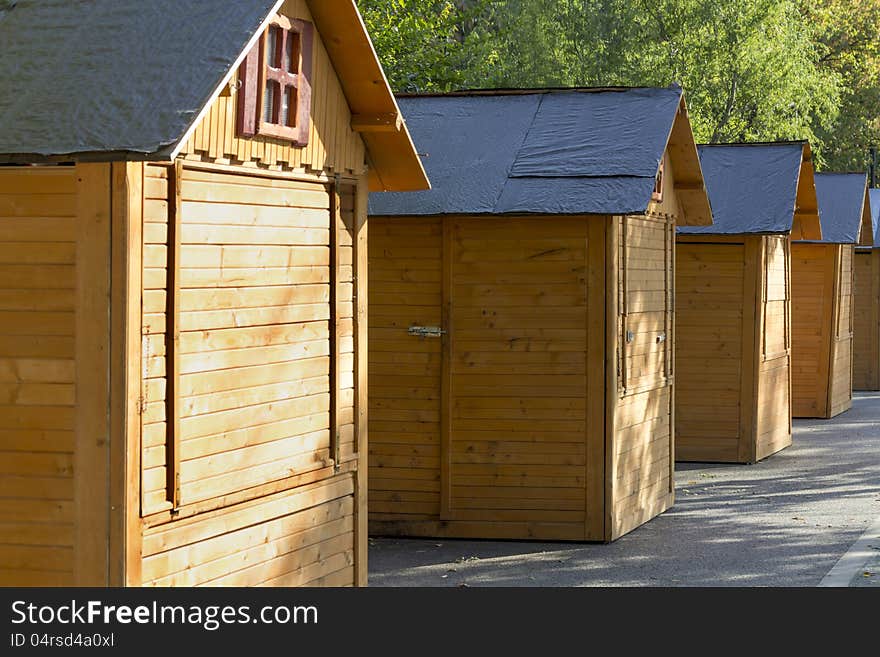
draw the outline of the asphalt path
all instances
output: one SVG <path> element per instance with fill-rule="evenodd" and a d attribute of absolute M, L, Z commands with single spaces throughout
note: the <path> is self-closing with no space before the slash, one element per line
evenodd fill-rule
<path fill-rule="evenodd" d="M 832 579 L 839 585 L 880 587 L 880 545 L 871 529 L 880 517 L 880 393 L 857 393 L 852 410 L 831 420 L 795 420 L 793 446 L 755 465 L 677 464 L 675 505 L 671 510 L 610 545 L 592 544 L 377 538 L 370 538 L 369 562 L 370 586 L 818 586 L 840 561 Z"/>

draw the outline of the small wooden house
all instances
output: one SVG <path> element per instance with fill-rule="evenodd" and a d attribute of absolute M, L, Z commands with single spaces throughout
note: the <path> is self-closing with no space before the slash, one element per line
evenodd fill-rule
<path fill-rule="evenodd" d="M 400 102 L 432 180 L 433 192 L 371 195 L 369 396 L 370 400 L 370 530 L 378 534 L 392 535 L 609 541 L 617 538 L 667 509 L 674 499 L 672 430 L 674 315 L 673 254 L 675 224 L 710 224 L 710 209 L 680 88 L 471 93 L 403 98 Z"/>
<path fill-rule="evenodd" d="M 856 246 L 854 258 L 853 319 L 853 390 L 880 391 L 880 189 L 870 189 L 867 202 L 872 222 L 874 247 Z"/>
<path fill-rule="evenodd" d="M 855 244 L 869 246 L 873 244 L 871 220 L 865 204 L 867 183 L 865 174 L 828 174 L 816 174 L 816 186 L 823 237 L 821 241 L 794 241 L 792 248 L 792 410 L 793 417 L 831 418 L 849 409 L 852 403 L 853 352 L 853 265 Z"/>
<path fill-rule="evenodd" d="M 366 209 L 368 189 L 427 189 L 427 180 L 354 4 L 348 0 L 238 0 L 234 2 L 94 0 L 74 1 L 0 3 L 0 124 L 0 585 L 349 585 L 366 583 Z"/>
<path fill-rule="evenodd" d="M 676 255 L 676 375 L 675 424 L 676 460 L 753 463 L 791 445 L 791 318 L 790 239 L 817 239 L 821 237 L 810 146 L 805 143 L 772 143 L 699 146 L 701 162 L 713 211 L 713 226 L 678 228 Z"/>

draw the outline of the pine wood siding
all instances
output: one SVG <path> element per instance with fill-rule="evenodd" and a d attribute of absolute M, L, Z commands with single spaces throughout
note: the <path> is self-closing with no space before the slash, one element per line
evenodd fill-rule
<path fill-rule="evenodd" d="M 75 351 L 76 239 L 77 188 L 75 167 L 0 167 L 0 586 L 71 586 L 74 582 L 74 504 Z"/>
<path fill-rule="evenodd" d="M 167 498 L 166 441 L 167 436 L 166 409 L 167 364 L 166 359 L 166 297 L 168 250 L 168 228 L 169 206 L 174 201 L 169 199 L 169 166 L 147 165 L 144 172 L 143 262 L 142 342 L 143 384 L 141 396 L 142 446 L 142 470 L 141 502 L 144 515 L 170 508 Z"/>
<path fill-rule="evenodd" d="M 311 118 L 308 145 L 304 148 L 295 147 L 289 142 L 265 136 L 237 138 L 235 115 L 237 102 L 236 93 L 218 96 L 181 151 L 184 156 L 199 160 L 240 163 L 277 170 L 335 174 L 363 174 L 366 170 L 364 145 L 360 135 L 351 129 L 351 112 L 320 35 L 315 31 L 313 48 Z M 289 18 L 313 21 L 305 0 L 287 0 L 279 13 Z"/>
<path fill-rule="evenodd" d="M 377 520 L 392 520 L 396 518 L 428 519 L 440 516 L 440 467 L 442 341 L 434 338 L 413 338 L 406 333 L 410 326 L 440 326 L 444 324 L 441 303 L 441 279 L 443 267 L 443 223 L 439 218 L 405 220 L 371 220 L 370 253 L 369 399 L 371 435 L 369 449 L 370 489 L 369 500 L 370 518 Z"/>
<path fill-rule="evenodd" d="M 742 406 L 751 402 L 742 398 L 742 390 L 744 350 L 750 351 L 743 339 L 751 343 L 753 332 L 744 337 L 744 305 L 755 297 L 752 290 L 745 290 L 745 244 L 741 239 L 739 243 L 680 242 L 677 249 L 676 296 L 676 459 L 683 461 L 720 461 L 735 462 L 738 458 L 740 437 L 750 429 L 741 426 Z"/>
<path fill-rule="evenodd" d="M 572 532 L 582 531 L 586 520 L 585 505 L 587 350 L 586 325 L 588 296 L 586 275 L 588 238 L 587 222 L 580 218 L 554 220 L 489 218 L 455 220 L 451 226 L 451 308 L 449 328 L 452 332 L 450 409 L 451 439 L 449 449 L 450 516 L 456 520 L 537 523 L 572 523 Z"/>
<path fill-rule="evenodd" d="M 253 508 L 249 521 L 259 532 L 292 531 L 278 547 L 302 540 L 297 550 L 275 554 L 244 579 L 222 579 L 223 584 L 355 583 L 355 554 L 366 535 L 353 538 L 357 521 L 356 471 L 359 454 L 355 412 L 358 369 L 355 364 L 355 241 L 363 210 L 362 180 L 330 184 L 213 167 L 193 162 L 170 167 L 148 166 L 144 191 L 143 356 L 143 514 L 148 517 L 145 535 L 144 583 L 182 583 L 181 577 L 151 564 L 165 562 L 146 548 L 154 534 L 171 535 L 203 518 L 241 517 L 241 508 Z M 224 531 L 191 544 L 188 551 L 200 555 L 201 543 L 231 545 L 224 559 L 252 559 L 248 552 L 240 555 Z M 165 339 L 167 301 L 178 287 L 178 341 Z M 346 493 L 312 502 L 299 488 L 318 487 L 331 479 Z M 175 249 L 169 218 L 179 214 L 179 263 L 173 272 L 166 268 L 169 253 Z M 260 515 L 258 500 L 268 495 L 286 499 L 277 515 Z M 170 386 L 172 348 L 177 347 L 177 386 Z M 319 517 L 332 524 L 298 535 Z M 185 520 L 167 514 L 175 500 Z M 168 468 L 179 473 L 177 478 L 167 476 Z M 165 391 L 177 389 L 174 401 Z"/>
<path fill-rule="evenodd" d="M 675 219 L 681 212 L 671 164 L 666 156 L 663 197 L 641 216 L 515 216 L 371 217 L 370 274 L 370 529 L 377 534 L 442 537 L 612 541 L 662 512 L 673 504 L 673 392 Z M 409 335 L 410 327 L 437 327 L 446 332 L 440 338 Z"/>
<path fill-rule="evenodd" d="M 787 236 L 765 236 L 760 239 L 764 254 L 762 304 L 763 325 L 760 329 L 757 406 L 755 423 L 757 437 L 752 460 L 757 461 L 767 457 L 792 444 L 791 407 L 791 265 L 791 242 Z"/>
<path fill-rule="evenodd" d="M 147 586 L 350 586 L 354 581 L 354 488 L 352 474 L 343 474 L 218 511 L 147 529 L 143 541 L 143 581 Z"/>
<path fill-rule="evenodd" d="M 793 243 L 792 248 L 792 279 L 793 293 L 792 403 L 794 417 L 815 417 L 828 418 L 847 410 L 851 404 L 852 361 L 851 355 L 852 335 L 852 245 Z"/>
<path fill-rule="evenodd" d="M 597 474 L 599 500 L 587 488 L 587 431 L 587 415 L 602 409 L 601 383 L 593 401 L 588 392 L 588 319 L 597 309 L 594 340 L 602 341 L 604 294 L 590 293 L 588 252 L 604 249 L 602 218 L 448 218 L 372 218 L 370 254 L 371 299 L 370 352 L 370 521 L 377 533 L 582 540 L 587 536 L 588 508 L 598 528 L 588 537 L 602 541 L 602 473 Z M 410 326 L 444 327 L 444 339 L 408 335 Z"/>
<path fill-rule="evenodd" d="M 837 311 L 832 349 L 832 366 L 830 404 L 830 415 L 833 417 L 851 408 L 852 403 L 853 351 L 853 269 L 854 249 L 853 245 L 837 245 L 837 293 L 836 297 Z"/>
<path fill-rule="evenodd" d="M 653 215 L 619 217 L 618 325 L 619 329 L 617 362 L 621 364 L 618 385 L 619 400 L 615 412 L 611 481 L 612 491 L 612 539 L 623 535 L 671 506 L 674 489 L 672 478 L 673 458 L 672 415 L 673 394 L 674 304 L 674 218 L 669 215 Z"/>
<path fill-rule="evenodd" d="M 854 262 L 853 324 L 854 328 L 853 349 L 853 386 L 855 390 L 880 390 L 880 248 L 869 250 L 855 250 Z"/>
<path fill-rule="evenodd" d="M 791 444 L 790 409 L 790 241 L 787 236 L 737 235 L 680 235 L 677 248 L 676 437 L 676 460 L 753 463 Z"/>

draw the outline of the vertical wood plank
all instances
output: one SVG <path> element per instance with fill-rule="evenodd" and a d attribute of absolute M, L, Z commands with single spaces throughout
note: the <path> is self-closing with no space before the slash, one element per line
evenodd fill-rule
<path fill-rule="evenodd" d="M 76 441 L 74 461 L 75 517 L 74 580 L 77 586 L 109 586 L 109 500 L 110 419 L 109 414 L 110 338 L 111 224 L 111 172 L 109 164 L 77 164 L 76 326 L 75 331 L 76 361 Z"/>
<path fill-rule="evenodd" d="M 830 248 L 830 258 L 833 262 L 832 305 L 828 343 L 827 373 L 826 378 L 827 384 L 824 402 L 825 406 L 822 413 L 822 417 L 829 417 L 832 412 L 834 401 L 835 364 L 840 335 L 839 326 L 841 307 L 842 261 L 842 245 L 835 245 Z"/>
<path fill-rule="evenodd" d="M 140 396 L 141 352 L 141 304 L 143 189 L 144 164 L 140 163 L 113 163 L 112 168 L 112 233 L 111 334 L 111 465 L 110 469 L 111 495 L 110 566 L 109 582 L 111 586 L 138 586 L 141 582 L 140 466 L 141 448 Z"/>
<path fill-rule="evenodd" d="M 618 385 L 625 395 L 627 388 L 628 325 L 628 255 L 627 251 L 628 243 L 627 237 L 628 217 L 623 215 L 620 219 L 619 241 L 622 252 L 620 261 L 621 298 L 619 304 L 620 321 L 621 325 L 620 348 L 620 362 L 618 366 L 620 372 Z"/>
<path fill-rule="evenodd" d="M 180 351 L 179 347 L 180 335 L 180 300 L 181 202 L 181 190 L 183 182 L 183 160 L 177 160 L 169 171 L 168 186 L 167 272 L 166 293 L 166 329 L 165 333 L 166 347 L 166 482 L 167 498 L 175 509 L 180 505 L 180 419 L 181 415 L 179 387 L 180 377 Z"/>
<path fill-rule="evenodd" d="M 742 350 L 742 368 L 740 376 L 740 410 L 737 455 L 737 460 L 742 463 L 752 463 L 756 458 L 756 443 L 760 430 L 758 426 L 759 373 L 764 350 L 764 315 L 767 279 L 765 252 L 768 238 L 761 236 L 745 236 L 743 254 Z"/>
<path fill-rule="evenodd" d="M 340 457 L 340 352 L 341 332 L 340 309 L 340 231 L 344 229 L 339 178 L 331 187 L 330 238 L 330 332 L 330 401 L 331 457 L 338 469 Z"/>
<path fill-rule="evenodd" d="M 606 232 L 606 221 L 602 218 L 590 218 L 587 223 L 587 309 L 586 326 L 587 330 L 586 363 L 587 381 L 586 396 L 586 494 L 585 505 L 586 517 L 585 540 L 605 541 L 605 467 L 606 443 L 605 430 L 606 394 L 611 394 L 614 389 L 606 390 L 604 365 L 605 361 L 606 325 L 606 254 L 605 250 Z"/>
<path fill-rule="evenodd" d="M 612 541 L 616 517 L 614 505 L 614 474 L 616 470 L 616 460 L 614 447 L 616 428 L 616 414 L 619 396 L 618 368 L 622 366 L 616 362 L 619 353 L 618 342 L 621 338 L 619 308 L 618 304 L 620 275 L 620 227 L 622 223 L 621 217 L 609 216 L 606 220 L 606 236 L 605 240 L 606 252 L 605 265 L 606 289 L 612 292 L 606 294 L 605 325 L 606 336 L 605 345 L 605 366 L 606 386 L 605 409 L 605 467 L 604 478 L 605 516 L 604 541 Z"/>
<path fill-rule="evenodd" d="M 675 276 L 676 268 L 676 220 L 675 215 L 666 215 L 667 237 L 667 269 L 666 292 L 667 349 L 664 355 L 666 360 L 666 380 L 670 390 L 669 402 L 669 485 L 670 505 L 674 503 L 675 491 L 675 402 L 676 388 L 674 380 L 675 343 L 676 339 L 675 324 L 676 290 Z"/>
<path fill-rule="evenodd" d="M 871 274 L 870 297 L 869 303 L 870 311 L 870 324 L 871 336 L 869 354 L 870 352 L 869 372 L 873 390 L 880 390 L 880 244 L 877 248 L 872 250 L 870 256 L 871 261 L 870 270 Z"/>
<path fill-rule="evenodd" d="M 452 359 L 454 355 L 454 329 L 452 319 L 453 259 L 455 220 L 449 217 L 442 217 L 441 309 L 441 326 L 446 332 L 442 336 L 441 373 L 440 462 L 440 519 L 449 518 L 453 510 L 452 505 L 452 412 L 453 402 Z"/>
<path fill-rule="evenodd" d="M 358 465 L 356 474 L 355 541 L 355 582 L 357 586 L 367 586 L 368 560 L 368 368 L 368 199 L 369 192 L 367 176 L 362 176 L 358 181 L 355 207 L 354 266 L 355 320 L 354 334 L 355 342 L 355 419 L 356 443 L 358 451 Z"/>

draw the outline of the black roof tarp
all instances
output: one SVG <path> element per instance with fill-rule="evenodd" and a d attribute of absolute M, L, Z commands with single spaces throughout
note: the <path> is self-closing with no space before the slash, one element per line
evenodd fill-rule
<path fill-rule="evenodd" d="M 859 240 L 859 231 L 863 216 L 863 207 L 868 177 L 863 173 L 817 173 L 815 180 L 822 234 L 822 242 L 844 244 L 856 244 Z"/>
<path fill-rule="evenodd" d="M 701 145 L 698 149 L 705 182 L 713 213 L 713 226 L 678 226 L 677 231 L 682 234 L 742 234 L 755 233 L 786 234 L 792 231 L 804 147 L 802 143 Z"/>
<path fill-rule="evenodd" d="M 375 193 L 370 195 L 371 215 L 407 216 L 454 214 L 632 214 L 644 212 L 650 203 L 656 177 L 682 98 L 679 86 L 665 88 L 553 90 L 513 93 L 482 93 L 403 97 L 398 100 L 433 186 L 431 191 L 408 193 Z"/>
<path fill-rule="evenodd" d="M 208 0 L 7 0 L 0 5 L 0 80 L 5 91 L 0 95 L 0 154 L 53 155 L 119 152 L 159 158 L 166 155 L 180 141 L 276 4 L 276 0 L 237 0 L 231 3 Z"/>

